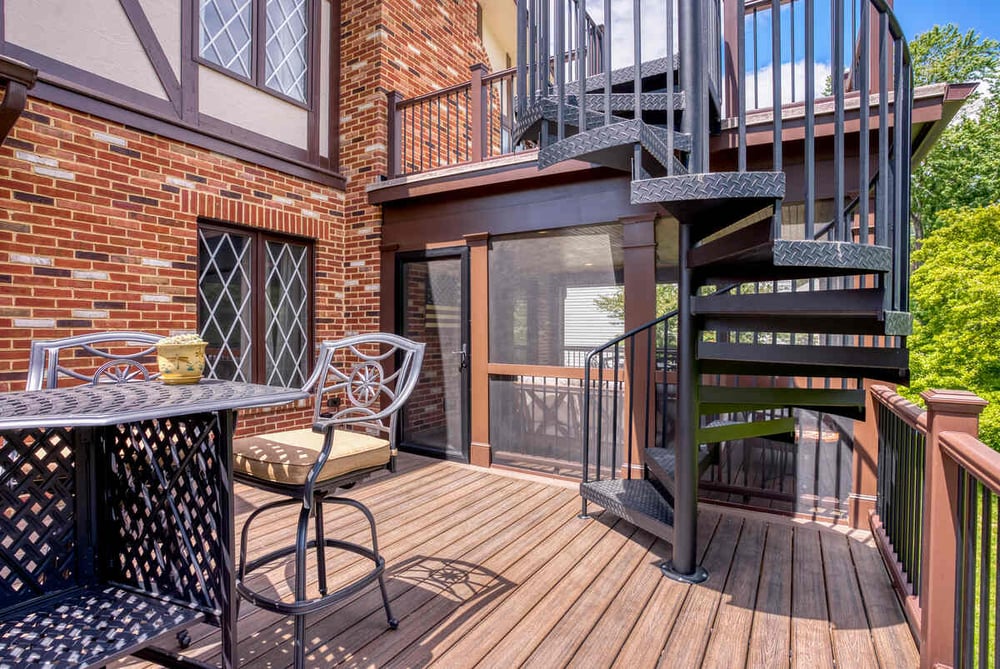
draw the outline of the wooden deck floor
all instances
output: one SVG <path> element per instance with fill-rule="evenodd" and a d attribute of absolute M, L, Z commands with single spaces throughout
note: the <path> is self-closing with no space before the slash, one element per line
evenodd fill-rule
<path fill-rule="evenodd" d="M 662 578 L 656 565 L 670 554 L 668 545 L 625 523 L 606 518 L 578 519 L 579 498 L 572 486 L 548 483 L 405 455 L 399 472 L 354 489 L 351 494 L 370 506 L 379 522 L 380 549 L 387 559 L 387 582 L 400 629 L 388 631 L 376 587 L 308 620 L 309 666 L 464 667 L 788 667 L 914 667 L 918 654 L 870 536 L 757 514 L 703 507 L 699 527 L 702 562 L 712 577 L 704 584 L 691 587 Z M 244 604 L 241 610 L 239 655 L 243 666 L 263 669 L 289 666 L 291 620 Z M 275 514 L 274 521 L 261 520 L 251 551 L 291 536 L 292 518 Z M 203 625 L 191 630 L 196 644 L 184 653 L 209 661 L 216 659 L 217 630 Z M 291 571 L 286 564 L 261 575 L 254 585 L 287 594 Z M 327 527 L 340 526 L 342 536 L 363 537 L 363 524 L 346 511 L 327 514 Z M 251 508 L 269 496 L 248 488 L 239 488 L 237 528 Z M 345 556 L 338 575 L 346 579 L 368 568 L 361 561 Z M 122 662 L 114 666 L 140 667 L 142 663 Z"/>

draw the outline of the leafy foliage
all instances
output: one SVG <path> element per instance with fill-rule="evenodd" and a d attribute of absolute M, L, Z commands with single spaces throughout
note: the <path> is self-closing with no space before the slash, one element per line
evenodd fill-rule
<path fill-rule="evenodd" d="M 980 36 L 971 30 L 962 34 L 954 24 L 937 26 L 913 39 L 910 44 L 916 85 L 946 82 L 980 81 L 995 93 L 972 102 L 979 113 L 965 115 L 947 128 L 921 164 L 913 166 L 911 210 L 915 237 L 920 240 L 939 226 L 939 213 L 945 210 L 962 207 L 980 207 L 1000 201 L 1000 42 Z"/>
<path fill-rule="evenodd" d="M 1000 42 L 989 38 L 983 38 L 972 29 L 962 34 L 954 23 L 941 26 L 936 26 L 914 38 L 909 45 L 914 72 L 914 81 L 917 86 L 934 83 L 950 83 L 976 81 L 984 81 L 990 86 L 1000 80 Z"/>
<path fill-rule="evenodd" d="M 912 294 L 915 305 L 916 328 L 909 340 L 913 381 L 910 391 L 911 396 L 929 388 L 963 388 L 971 390 L 990 402 L 981 418 L 980 439 L 1000 451 L 1000 204 L 979 209 L 942 212 L 939 216 L 941 225 L 926 238 L 913 259 L 921 264 L 911 277 Z"/>

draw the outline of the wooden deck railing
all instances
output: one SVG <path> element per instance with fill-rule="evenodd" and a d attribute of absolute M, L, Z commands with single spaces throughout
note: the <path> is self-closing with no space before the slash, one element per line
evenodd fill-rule
<path fill-rule="evenodd" d="M 520 147 L 513 145 L 514 94 L 516 67 L 495 73 L 487 73 L 486 65 L 476 64 L 471 67 L 472 76 L 470 81 L 408 99 L 395 92 L 388 93 L 389 151 L 388 177 L 393 178 L 466 163 L 474 163 L 515 152 Z"/>
<path fill-rule="evenodd" d="M 883 385 L 872 388 L 877 410 L 879 475 L 877 508 L 871 517 L 873 532 L 901 596 L 920 646 L 921 668 L 946 667 L 1000 666 L 997 599 L 1000 564 L 997 518 L 1000 514 L 1000 455 L 977 439 L 978 417 L 987 402 L 966 391 L 927 391 L 921 395 L 928 408 L 924 411 Z"/>

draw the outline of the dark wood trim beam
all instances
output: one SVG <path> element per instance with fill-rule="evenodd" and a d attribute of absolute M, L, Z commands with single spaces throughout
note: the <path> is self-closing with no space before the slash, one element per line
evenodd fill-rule
<path fill-rule="evenodd" d="M 321 0 L 316 0 L 309 4 L 310 22 L 307 47 L 310 53 L 308 57 L 309 79 L 308 85 L 309 111 L 307 118 L 307 149 L 308 161 L 320 165 L 319 140 L 319 125 L 321 92 L 320 88 L 321 58 L 321 50 L 322 40 L 319 32 L 322 28 Z"/>
<path fill-rule="evenodd" d="M 4 141 L 23 111 L 27 100 L 27 90 L 34 86 L 37 75 L 37 70 L 23 63 L 4 57 L 0 57 L 0 82 L 5 83 L 3 100 L 0 104 L 0 145 Z"/>
<path fill-rule="evenodd" d="M 339 122 L 340 112 L 340 69 L 341 65 L 340 38 L 340 29 L 342 17 L 340 0 L 331 0 L 330 5 L 330 18 L 329 91 L 328 148 L 329 161 L 328 166 L 331 170 L 339 170 L 340 164 L 339 160 L 340 142 Z"/>
<path fill-rule="evenodd" d="M 171 104 L 180 118 L 183 114 L 181 96 L 181 86 L 157 37 L 144 12 L 138 0 L 118 0 L 122 8 L 153 68 Z"/>
<path fill-rule="evenodd" d="M 199 106 L 199 93 L 198 89 L 199 67 L 195 60 L 195 56 L 198 14 L 194 6 L 195 0 L 181 0 L 181 57 L 180 74 L 181 96 L 181 118 L 186 122 L 194 125 L 197 121 Z"/>

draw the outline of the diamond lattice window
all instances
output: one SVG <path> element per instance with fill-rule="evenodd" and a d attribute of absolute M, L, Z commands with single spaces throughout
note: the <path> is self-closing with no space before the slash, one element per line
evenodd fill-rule
<path fill-rule="evenodd" d="M 209 344 L 206 357 L 209 377 L 300 388 L 308 374 L 311 357 L 310 331 L 311 295 L 311 249 L 308 244 L 275 238 L 264 233 L 205 225 L 199 227 L 198 320 L 200 334 Z"/>
<path fill-rule="evenodd" d="M 266 11 L 265 85 L 294 99 L 304 102 L 306 98 L 307 55 L 308 31 L 306 17 L 306 0 L 266 0 Z"/>
<path fill-rule="evenodd" d="M 200 11 L 201 24 L 200 37 L 200 55 L 204 59 L 245 78 L 251 78 L 253 30 L 252 0 L 201 0 Z"/>
<path fill-rule="evenodd" d="M 199 52 L 202 59 L 247 80 L 254 85 L 274 91 L 300 102 L 306 102 L 308 89 L 310 13 L 312 6 L 310 0 L 200 0 L 200 43 Z"/>

